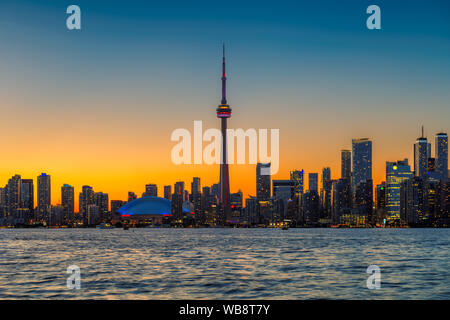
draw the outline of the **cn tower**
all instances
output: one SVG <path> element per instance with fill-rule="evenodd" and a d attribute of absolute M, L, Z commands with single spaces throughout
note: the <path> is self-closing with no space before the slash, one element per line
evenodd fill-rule
<path fill-rule="evenodd" d="M 219 185 L 220 189 L 220 200 L 219 198 L 220 205 L 221 215 L 222 213 L 221 222 L 223 223 L 231 217 L 230 195 L 229 176 L 228 164 L 227 151 L 227 119 L 231 117 L 231 107 L 227 104 L 226 95 L 226 84 L 225 53 L 225 46 L 223 43 L 223 51 L 222 74 L 222 97 L 221 102 L 217 109 L 217 117 L 221 119 L 222 145 L 221 155 L 220 174 L 220 181 Z"/>

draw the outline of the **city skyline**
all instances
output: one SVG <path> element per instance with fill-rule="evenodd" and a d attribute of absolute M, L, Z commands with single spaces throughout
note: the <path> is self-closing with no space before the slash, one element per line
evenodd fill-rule
<path fill-rule="evenodd" d="M 252 5 L 230 1 L 224 11 L 212 3 L 171 6 L 163 3 L 134 3 L 131 7 L 118 2 L 105 5 L 90 1 L 78 1 L 84 18 L 81 32 L 68 31 L 65 25 L 65 6 L 47 1 L 20 1 L 2 1 L 0 37 L 8 44 L 2 53 L 1 66 L 0 134 L 9 138 L 2 141 L 3 156 L 0 165 L 0 185 L 5 185 L 10 177 L 19 172 L 23 178 L 36 178 L 42 171 L 52 175 L 52 204 L 60 202 L 59 187 L 66 183 L 74 186 L 77 195 L 84 184 L 110 194 L 111 199 L 126 199 L 129 190 L 141 194 L 146 183 L 156 183 L 160 191 L 168 181 L 188 181 L 199 175 L 205 185 L 217 184 L 217 166 L 175 165 L 170 162 L 170 133 L 177 128 L 190 128 L 194 120 L 202 120 L 206 127 L 219 127 L 214 112 L 221 89 L 216 77 L 220 70 L 220 45 L 224 40 L 229 48 L 228 89 L 233 98 L 233 118 L 228 121 L 229 128 L 280 128 L 280 170 L 272 179 L 287 179 L 291 170 L 320 173 L 323 167 L 330 167 L 332 180 L 340 176 L 340 149 L 351 149 L 351 140 L 368 136 L 373 142 L 373 186 L 385 180 L 385 161 L 413 160 L 412 145 L 420 134 L 420 126 L 424 125 L 429 139 L 439 132 L 449 132 L 450 111 L 448 107 L 450 76 L 449 20 L 441 12 L 448 12 L 448 4 L 414 1 L 408 6 L 380 0 L 383 22 L 382 33 L 366 29 L 366 5 L 358 2 L 290 4 L 291 11 L 262 2 L 256 11 Z M 231 190 L 255 195 L 254 165 L 230 165 Z"/>
<path fill-rule="evenodd" d="M 0 186 L 5 186 L 9 180 L 19 176 L 24 183 L 31 184 L 31 194 L 35 208 L 39 210 L 39 204 L 49 205 L 63 205 L 62 196 L 62 190 L 67 187 L 74 190 L 74 207 L 79 209 L 78 195 L 88 188 L 96 193 L 104 193 L 109 195 L 109 200 L 128 201 L 131 193 L 136 197 L 148 195 L 162 197 L 166 197 L 166 187 L 173 187 L 176 191 L 176 184 L 183 183 L 183 190 L 190 190 L 187 186 L 193 187 L 192 182 L 195 182 L 195 189 L 201 190 L 205 186 L 219 185 L 219 181 L 211 183 L 205 183 L 202 176 L 197 175 L 184 179 L 177 179 L 171 182 L 167 181 L 160 185 L 149 181 L 142 185 L 139 190 L 131 190 L 124 187 L 124 195 L 119 198 L 111 197 L 108 190 L 101 190 L 88 183 L 83 183 L 78 190 L 73 184 L 65 183 L 55 187 L 51 173 L 42 172 L 34 179 L 16 172 L 13 176 L 7 178 L 5 183 Z M 272 181 L 284 181 L 295 180 L 291 173 L 301 170 L 302 178 L 302 191 L 308 191 L 313 190 L 319 193 L 325 186 L 323 179 L 325 172 L 328 179 L 335 181 L 343 177 L 348 177 L 358 170 L 366 171 L 365 165 L 360 168 L 359 160 L 350 165 L 349 161 L 355 161 L 353 156 L 355 151 L 343 149 L 339 151 L 341 164 L 339 170 L 334 172 L 328 166 L 317 172 L 309 171 L 303 168 L 292 168 L 287 172 L 283 172 L 276 175 L 260 175 L 261 167 L 267 166 L 270 171 L 270 164 L 259 163 L 253 166 L 253 174 L 256 167 L 256 173 L 252 192 L 247 194 L 239 187 L 230 191 L 231 194 L 242 191 L 244 199 L 248 196 L 258 197 L 264 199 L 271 197 Z M 427 154 L 436 162 L 440 161 L 447 170 L 447 177 L 449 172 L 448 167 L 448 134 L 439 131 L 435 136 L 435 146 L 423 134 L 417 138 L 417 141 L 427 141 Z M 423 162 L 419 157 L 417 161 L 413 158 L 406 158 L 393 161 L 385 160 L 385 173 L 380 182 L 373 181 L 373 199 L 375 200 L 376 187 L 382 183 L 389 185 L 389 179 L 392 174 L 392 167 L 397 171 L 397 166 L 407 166 L 405 173 L 409 172 L 413 176 L 415 172 L 414 167 L 418 162 Z M 370 143 L 370 149 L 373 141 L 369 138 L 352 139 L 353 144 Z M 438 176 L 437 179 L 444 178 L 438 167 L 434 167 Z M 45 181 L 45 188 L 39 188 L 40 181 Z M 266 183 L 263 190 L 258 193 L 258 185 L 262 186 Z M 53 194 L 59 195 L 59 200 L 55 200 Z M 266 182 L 257 182 L 259 179 L 266 179 Z M 274 178 L 280 175 L 285 178 Z M 441 161 L 444 157 L 446 164 Z M 311 183 L 315 186 L 311 190 Z M 314 182 L 310 181 L 313 175 Z M 440 153 L 441 157 L 435 158 Z M 415 150 L 417 142 L 413 146 Z M 447 150 L 446 154 L 443 150 Z M 370 150 L 370 158 L 372 154 Z M 244 165 L 248 167 L 252 165 Z"/>

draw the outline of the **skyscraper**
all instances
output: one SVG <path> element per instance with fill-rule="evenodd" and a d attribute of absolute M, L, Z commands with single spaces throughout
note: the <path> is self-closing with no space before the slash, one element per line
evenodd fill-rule
<path fill-rule="evenodd" d="M 386 199 L 387 219 L 390 221 L 400 221 L 400 188 L 402 181 L 409 179 L 413 176 L 411 169 L 408 163 L 408 159 L 403 159 L 405 160 L 394 162 L 386 162 Z"/>
<path fill-rule="evenodd" d="M 110 220 L 109 213 L 109 197 L 107 193 L 100 192 L 96 192 L 94 195 L 94 204 L 98 207 L 99 219 L 101 221 L 105 222 Z"/>
<path fill-rule="evenodd" d="M 194 211 L 196 214 L 198 218 L 203 218 L 203 217 L 201 213 L 201 189 L 200 178 L 198 177 L 194 177 L 192 182 L 191 185 L 191 201 L 194 207 Z"/>
<path fill-rule="evenodd" d="M 68 184 L 64 184 L 61 188 L 61 200 L 62 210 L 63 222 L 66 224 L 74 224 L 75 222 L 74 211 L 74 187 Z"/>
<path fill-rule="evenodd" d="M 172 199 L 171 185 L 168 185 L 164 186 L 164 198 L 170 200 Z"/>
<path fill-rule="evenodd" d="M 37 177 L 37 195 L 39 220 L 41 221 L 45 220 L 47 223 L 50 215 L 51 205 L 51 184 L 50 175 L 43 173 Z"/>
<path fill-rule="evenodd" d="M 315 191 L 318 195 L 318 173 L 309 173 L 308 178 L 309 187 L 309 191 Z"/>
<path fill-rule="evenodd" d="M 354 191 L 360 182 L 372 179 L 372 142 L 366 138 L 361 139 L 352 139 L 352 151 L 353 155 L 352 164 L 352 185 Z"/>
<path fill-rule="evenodd" d="M 259 201 L 267 201 L 270 197 L 271 178 L 270 174 L 265 174 L 268 170 L 270 173 L 270 163 L 258 163 L 256 167 L 256 196 L 258 200 Z"/>
<path fill-rule="evenodd" d="M 321 197 L 322 218 L 331 218 L 331 197 L 332 199 L 331 193 L 332 189 L 331 170 L 329 167 L 327 167 L 322 169 L 322 182 Z"/>
<path fill-rule="evenodd" d="M 350 180 L 351 178 L 351 151 L 349 150 L 341 150 L 341 178 L 346 178 Z"/>
<path fill-rule="evenodd" d="M 220 194 L 219 199 L 221 214 L 223 215 L 222 219 L 225 220 L 231 216 L 230 194 L 229 173 L 228 169 L 227 146 L 227 119 L 231 117 L 231 107 L 227 104 L 226 93 L 226 81 L 225 56 L 225 47 L 223 44 L 222 79 L 222 96 L 221 103 L 216 110 L 217 114 L 217 117 L 221 119 L 222 143 L 221 157 L 220 172 L 220 179 L 219 183 Z"/>
<path fill-rule="evenodd" d="M 10 178 L 6 187 L 6 217 L 9 217 L 10 221 L 16 216 L 21 205 L 21 176 L 17 174 Z"/>
<path fill-rule="evenodd" d="M 34 190 L 33 179 L 22 179 L 21 182 L 21 208 L 28 209 L 30 213 L 33 211 L 34 207 Z"/>
<path fill-rule="evenodd" d="M 81 217 L 82 221 L 84 225 L 88 225 L 89 220 L 88 213 L 88 209 L 90 205 L 94 205 L 95 204 L 94 199 L 94 192 L 92 187 L 90 186 L 84 185 L 86 186 L 82 186 L 82 191 L 79 195 L 79 213 Z"/>
<path fill-rule="evenodd" d="M 155 184 L 147 184 L 145 187 L 145 191 L 142 195 L 143 197 L 146 196 L 152 196 L 157 197 L 157 185 Z"/>
<path fill-rule="evenodd" d="M 296 181 L 295 182 L 295 196 L 298 200 L 303 193 L 304 189 L 304 170 L 299 171 L 297 170 L 290 172 L 290 180 Z"/>
<path fill-rule="evenodd" d="M 191 194 L 201 193 L 200 177 L 194 177 L 192 182 L 191 185 Z"/>
<path fill-rule="evenodd" d="M 426 137 L 424 137 L 424 132 L 422 126 L 422 136 L 417 139 L 414 145 L 414 175 L 419 177 L 426 176 L 428 172 L 428 160 L 431 156 L 431 148 L 428 142 Z"/>
<path fill-rule="evenodd" d="M 172 213 L 175 219 L 178 220 L 182 219 L 183 217 L 182 205 L 183 205 L 185 194 L 184 185 L 184 181 L 179 181 L 181 182 L 176 182 L 174 188 L 174 192 L 172 196 Z"/>
<path fill-rule="evenodd" d="M 436 170 L 441 180 L 448 178 L 448 135 L 445 133 L 437 133 L 435 140 L 435 158 Z"/>

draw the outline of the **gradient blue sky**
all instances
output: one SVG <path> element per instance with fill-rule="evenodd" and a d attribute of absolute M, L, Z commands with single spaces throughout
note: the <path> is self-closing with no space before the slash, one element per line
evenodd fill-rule
<path fill-rule="evenodd" d="M 351 138 L 368 137 L 374 139 L 374 171 L 378 172 L 377 183 L 381 180 L 385 162 L 412 157 L 412 145 L 423 123 L 430 138 L 438 131 L 450 131 L 450 1 L 124 1 L 42 1 L 2 0 L 0 4 L 0 135 L 8 137 L 3 149 L 7 155 L 0 165 L 1 185 L 15 172 L 33 175 L 45 170 L 57 175 L 85 173 L 100 186 L 117 183 L 125 178 L 135 179 L 136 187 L 165 170 L 168 184 L 182 178 L 183 169 L 164 166 L 170 159 L 170 132 L 177 127 L 192 128 L 192 120 L 203 120 L 209 126 L 219 126 L 214 111 L 220 96 L 220 58 L 222 41 L 226 42 L 229 80 L 229 102 L 234 112 L 229 126 L 236 128 L 280 128 L 280 178 L 286 178 L 290 169 L 304 169 L 308 172 L 319 172 L 323 166 L 331 166 L 333 179 L 339 176 L 339 149 L 350 148 Z M 72 4 L 80 5 L 82 13 L 82 31 L 66 30 L 66 7 Z M 375 3 L 381 8 L 382 30 L 371 31 L 366 28 L 366 7 Z M 123 150 L 131 160 L 122 165 L 113 161 L 109 172 L 104 167 L 105 158 L 112 159 L 118 154 L 110 150 Z M 119 179 L 102 180 L 94 175 L 109 176 L 116 170 L 123 174 Z M 218 172 L 215 167 L 207 176 L 205 183 L 217 182 Z M 140 180 L 138 172 L 143 166 L 154 167 Z M 198 167 L 188 170 L 186 181 L 198 174 Z M 143 143 L 145 148 L 150 154 L 142 153 Z M 162 182 L 164 174 L 156 180 Z"/>

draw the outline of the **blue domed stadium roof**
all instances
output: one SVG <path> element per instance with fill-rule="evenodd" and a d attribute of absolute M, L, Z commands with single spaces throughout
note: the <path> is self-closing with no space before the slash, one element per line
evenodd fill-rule
<path fill-rule="evenodd" d="M 171 215 L 171 201 L 167 199 L 163 198 L 150 196 L 139 198 L 127 203 L 116 211 L 122 216 L 152 215 L 169 216 Z"/>

